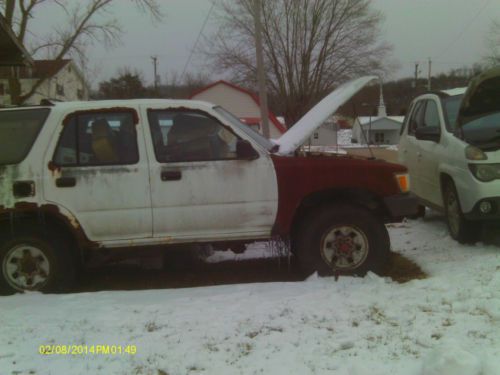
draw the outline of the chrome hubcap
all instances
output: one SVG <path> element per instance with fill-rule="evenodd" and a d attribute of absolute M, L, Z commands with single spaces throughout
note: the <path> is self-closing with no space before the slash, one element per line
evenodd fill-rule
<path fill-rule="evenodd" d="M 2 267 L 3 274 L 7 282 L 15 289 L 20 291 L 27 290 L 37 290 L 41 288 L 47 283 L 50 270 L 50 265 L 48 260 L 44 253 L 38 248 L 31 245 L 20 244 L 12 248 L 6 255 L 3 262 Z"/>
<path fill-rule="evenodd" d="M 350 270 L 359 267 L 367 258 L 369 250 L 368 240 L 363 231 L 356 227 L 352 226 L 341 226 L 333 228 L 323 236 L 321 243 L 321 254 L 323 259 L 332 269 L 343 270 Z"/>
<path fill-rule="evenodd" d="M 451 232 L 455 235 L 458 233 L 460 224 L 460 210 L 458 205 L 458 201 L 454 193 L 449 193 L 447 201 L 447 217 Z"/>

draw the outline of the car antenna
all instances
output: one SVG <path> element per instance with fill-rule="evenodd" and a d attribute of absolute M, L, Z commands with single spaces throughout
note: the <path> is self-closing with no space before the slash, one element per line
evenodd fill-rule
<path fill-rule="evenodd" d="M 360 125 L 361 133 L 367 146 L 371 156 L 370 155 L 370 159 L 376 159 L 369 143 L 367 139 L 362 125 L 360 121 L 358 119 L 358 121 Z M 356 109 L 356 105 L 353 101 L 353 111 L 355 118 L 355 122 L 359 117 Z"/>

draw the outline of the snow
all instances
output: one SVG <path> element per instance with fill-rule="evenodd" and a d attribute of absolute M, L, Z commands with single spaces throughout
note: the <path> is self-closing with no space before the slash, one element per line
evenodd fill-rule
<path fill-rule="evenodd" d="M 390 230 L 393 250 L 416 262 L 429 276 L 425 279 L 399 284 L 390 279 L 370 273 L 364 278 L 341 277 L 337 280 L 313 275 L 303 282 L 243 284 L 167 290 L 115 291 L 59 295 L 44 295 L 37 293 L 0 297 L 0 374 L 170 374 L 301 374 L 377 375 L 386 374 L 415 375 L 499 375 L 500 370 L 500 254 L 495 235 L 492 243 L 471 246 L 459 245 L 449 237 L 443 218 L 432 213 L 427 219 L 391 225 Z M 108 345 L 137 345 L 137 355 L 40 355 L 37 350 L 41 344 Z M 265 256 L 262 244 L 251 247 L 252 256 Z"/>

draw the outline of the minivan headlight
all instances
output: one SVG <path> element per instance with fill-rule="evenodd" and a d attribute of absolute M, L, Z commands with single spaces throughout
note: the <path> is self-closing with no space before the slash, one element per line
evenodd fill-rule
<path fill-rule="evenodd" d="M 480 149 L 474 146 L 468 145 L 465 149 L 465 155 L 468 160 L 487 160 L 487 155 Z"/>
<path fill-rule="evenodd" d="M 487 182 L 492 181 L 496 179 L 500 179 L 500 164 L 469 164 L 469 168 L 474 176 L 480 181 Z"/>

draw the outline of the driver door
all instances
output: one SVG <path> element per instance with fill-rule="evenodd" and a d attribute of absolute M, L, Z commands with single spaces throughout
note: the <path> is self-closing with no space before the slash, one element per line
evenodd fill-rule
<path fill-rule="evenodd" d="M 260 156 L 255 160 L 239 160 L 236 151 L 236 143 L 240 137 L 229 127 L 224 125 L 213 115 L 204 111 L 184 108 L 152 108 L 146 110 L 151 134 L 150 156 L 153 217 L 153 237 L 164 238 L 171 242 L 205 241 L 209 240 L 218 241 L 247 238 L 268 237 L 275 219 L 277 208 L 277 182 L 273 165 L 267 152 L 254 146 Z"/>

